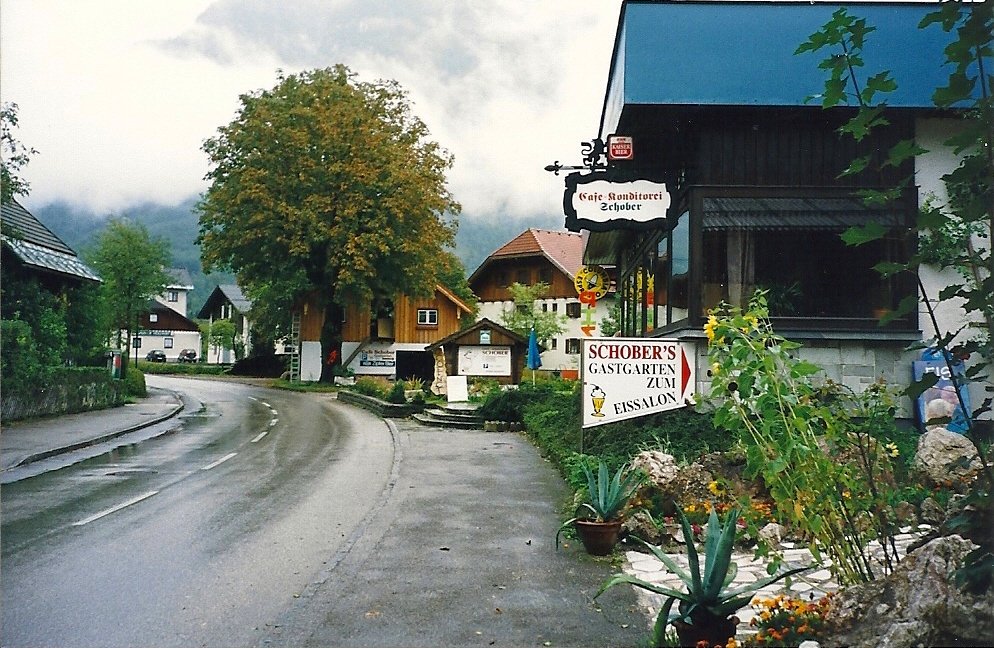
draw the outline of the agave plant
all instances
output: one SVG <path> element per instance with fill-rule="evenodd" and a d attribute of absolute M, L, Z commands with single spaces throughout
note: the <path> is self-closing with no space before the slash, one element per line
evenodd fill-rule
<path fill-rule="evenodd" d="M 667 597 L 655 621 L 654 636 L 657 645 L 661 645 L 668 625 L 675 624 L 679 631 L 682 624 L 699 627 L 713 626 L 727 621 L 734 612 L 749 604 L 757 590 L 788 576 L 811 569 L 810 566 L 791 569 L 733 589 L 729 587 L 737 573 L 737 566 L 732 557 L 738 511 L 733 509 L 726 514 L 724 523 L 720 525 L 716 513 L 712 510 L 707 524 L 704 549 L 705 561 L 703 573 L 700 568 L 700 562 L 691 526 L 685 515 L 680 511 L 684 539 L 687 551 L 689 570 L 683 570 L 658 547 L 637 538 L 633 538 L 647 547 L 674 574 L 687 586 L 685 592 L 647 582 L 624 573 L 616 574 L 602 585 L 595 598 L 611 587 L 625 582 Z M 678 613 L 671 613 L 673 604 L 679 600 Z"/>
<path fill-rule="evenodd" d="M 558 548 L 559 538 L 563 530 L 579 520 L 589 519 L 600 522 L 610 522 L 618 519 L 631 497 L 643 482 L 643 473 L 636 471 L 628 471 L 628 465 L 622 466 L 612 477 L 604 460 L 600 458 L 596 475 L 586 462 L 581 465 L 586 477 L 589 500 L 580 505 L 577 516 L 563 523 L 556 535 L 556 544 Z M 589 514 L 583 515 L 578 513 L 584 508 Z"/>

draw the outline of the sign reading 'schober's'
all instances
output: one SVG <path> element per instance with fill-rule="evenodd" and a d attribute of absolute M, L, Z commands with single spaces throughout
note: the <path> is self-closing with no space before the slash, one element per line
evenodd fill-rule
<path fill-rule="evenodd" d="M 582 338 L 582 427 L 586 428 L 682 407 L 692 402 L 695 383 L 692 366 L 693 346 L 673 340 L 633 338 Z"/>

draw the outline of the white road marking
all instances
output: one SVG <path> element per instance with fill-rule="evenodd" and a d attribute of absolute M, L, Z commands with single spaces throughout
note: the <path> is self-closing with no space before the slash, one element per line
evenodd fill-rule
<path fill-rule="evenodd" d="M 270 427 L 271 427 L 275 426 L 278 422 L 279 419 L 277 418 L 273 418 L 270 423 Z"/>
<path fill-rule="evenodd" d="M 256 443 L 263 439 L 268 433 L 268 429 L 267 431 L 264 431 L 251 440 L 251 443 Z"/>
<path fill-rule="evenodd" d="M 217 466 L 230 459 L 237 455 L 237 453 L 231 453 L 200 469 L 204 471 L 212 469 Z"/>
<path fill-rule="evenodd" d="M 118 511 L 122 509 L 152 497 L 160 491 L 156 490 L 138 496 L 127 501 L 105 510 L 79 521 L 73 523 L 73 526 L 82 526 Z"/>

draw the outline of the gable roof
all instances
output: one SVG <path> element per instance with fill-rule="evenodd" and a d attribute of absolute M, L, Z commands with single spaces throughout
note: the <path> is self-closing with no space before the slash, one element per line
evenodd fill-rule
<path fill-rule="evenodd" d="M 217 285 L 207 299 L 198 313 L 197 317 L 202 319 L 209 318 L 214 307 L 219 303 L 231 303 L 234 308 L 241 314 L 248 314 L 251 310 L 251 301 L 245 297 L 241 289 L 237 285 L 231 284 Z"/>
<path fill-rule="evenodd" d="M 543 256 L 569 277 L 573 277 L 582 266 L 583 240 L 580 234 L 571 232 L 529 228 L 491 254 L 468 279 L 471 284 L 491 262 L 500 259 L 527 258 L 538 256 Z"/>
<path fill-rule="evenodd" d="M 0 205 L 0 217 L 3 223 L 2 242 L 24 265 L 39 271 L 90 281 L 101 281 L 99 275 L 79 258 L 74 251 L 14 199 L 9 203 Z"/>
<path fill-rule="evenodd" d="M 436 291 L 443 295 L 453 303 L 458 309 L 469 313 L 473 312 L 472 308 L 456 295 L 452 292 L 440 284 L 436 284 Z"/>
<path fill-rule="evenodd" d="M 139 328 L 146 330 L 167 330 L 196 332 L 200 330 L 197 323 L 155 300 L 150 300 L 147 304 L 147 311 L 139 314 Z M 154 314 L 158 317 L 156 322 L 151 322 L 150 314 Z"/>
<path fill-rule="evenodd" d="M 438 340 L 435 342 L 425 347 L 425 351 L 432 351 L 458 339 L 481 329 L 490 329 L 501 333 L 520 345 L 528 345 L 528 339 L 487 318 L 482 318 L 470 326 Z"/>

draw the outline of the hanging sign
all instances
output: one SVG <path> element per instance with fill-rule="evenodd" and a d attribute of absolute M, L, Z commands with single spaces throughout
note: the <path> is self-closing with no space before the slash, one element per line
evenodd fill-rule
<path fill-rule="evenodd" d="M 612 181 L 603 173 L 592 173 L 584 175 L 576 173 L 567 176 L 564 198 L 564 212 L 566 216 L 566 228 L 573 232 L 585 229 L 592 231 L 608 231 L 616 229 L 655 229 L 665 226 L 667 211 L 671 203 L 671 197 L 664 183 L 658 183 L 648 180 L 636 180 L 625 182 Z"/>
<path fill-rule="evenodd" d="M 608 137 L 608 160 L 634 160 L 634 155 L 633 138 L 629 136 L 613 135 Z"/>
<path fill-rule="evenodd" d="M 582 427 L 586 428 L 679 408 L 691 404 L 695 388 L 695 381 L 692 361 L 695 346 L 675 340 L 635 338 L 581 338 L 582 366 Z"/>
<path fill-rule="evenodd" d="M 600 299 L 607 295 L 610 285 L 610 277 L 607 271 L 603 267 L 596 265 L 591 266 L 583 266 L 577 273 L 574 278 L 574 286 L 578 294 L 589 293 L 593 293 L 594 299 Z"/>

